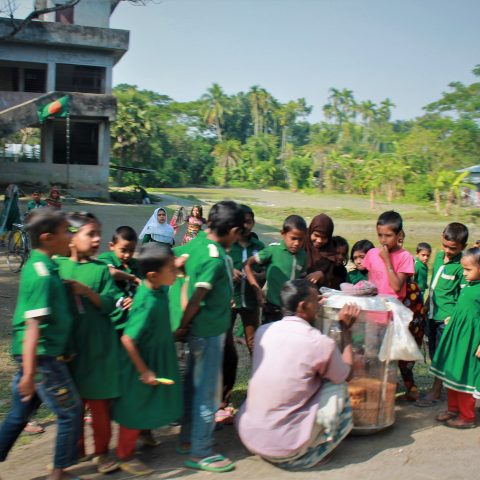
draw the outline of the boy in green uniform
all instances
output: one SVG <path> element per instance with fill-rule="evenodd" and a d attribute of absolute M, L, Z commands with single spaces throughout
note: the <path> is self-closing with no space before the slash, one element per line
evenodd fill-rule
<path fill-rule="evenodd" d="M 121 353 L 121 396 L 113 403 L 113 419 L 120 424 L 117 455 L 121 462 L 121 469 L 133 475 L 146 475 L 152 473 L 151 469 L 134 457 L 136 441 L 140 434 L 140 429 L 151 429 L 160 427 L 180 418 L 183 412 L 181 384 L 173 336 L 171 332 L 168 310 L 168 298 L 167 287 L 174 283 L 176 276 L 175 256 L 169 246 L 153 243 L 143 245 L 138 258 L 138 265 L 144 281 L 138 288 L 132 308 L 129 312 L 123 335 L 121 339 L 124 349 Z M 158 377 L 165 377 L 175 383 L 169 384 L 158 383 Z"/>
<path fill-rule="evenodd" d="M 429 294 L 429 308 L 427 324 L 429 355 L 433 361 L 437 347 L 446 325 L 450 319 L 464 283 L 463 268 L 461 264 L 462 252 L 465 248 L 468 240 L 468 228 L 463 224 L 455 222 L 446 226 L 441 237 L 442 249 L 437 255 L 434 261 Z M 442 381 L 435 377 L 431 391 L 425 398 L 416 402 L 416 406 L 431 406 L 439 402 L 442 386 Z"/>
<path fill-rule="evenodd" d="M 259 304 L 263 306 L 263 323 L 268 323 L 279 320 L 283 317 L 281 307 L 280 293 L 285 282 L 303 277 L 306 273 L 306 254 L 303 245 L 307 232 L 307 226 L 305 220 L 297 215 L 289 215 L 284 222 L 281 233 L 283 240 L 279 243 L 273 243 L 247 260 L 244 268 L 248 281 L 255 291 Z M 266 266 L 267 293 L 266 297 L 258 283 L 253 270 L 255 262 Z"/>
<path fill-rule="evenodd" d="M 34 190 L 36 191 L 33 191 L 31 196 L 32 200 L 29 201 L 27 205 L 27 213 L 28 213 L 35 209 L 45 207 L 47 206 L 47 203 L 43 200 L 41 198 L 41 192 L 38 190 Z"/>
<path fill-rule="evenodd" d="M 422 242 L 417 245 L 416 250 L 416 256 L 414 265 L 415 271 L 414 276 L 414 280 L 417 284 L 423 296 L 425 292 L 428 287 L 428 262 L 432 252 L 431 246 L 428 243 Z"/>
<path fill-rule="evenodd" d="M 188 333 L 188 343 L 190 352 L 185 380 L 184 395 L 185 414 L 182 423 L 179 449 L 185 453 L 190 453 L 191 457 L 186 463 L 187 467 L 209 471 L 218 472 L 233 470 L 234 466 L 230 460 L 213 452 L 213 433 L 215 422 L 215 413 L 220 403 L 221 374 L 225 334 L 229 328 L 231 320 L 231 302 L 233 290 L 233 276 L 231 260 L 225 252 L 237 239 L 239 233 L 243 229 L 244 215 L 238 204 L 230 201 L 223 201 L 212 206 L 207 222 L 209 229 L 205 238 L 199 241 L 194 249 L 190 250 L 185 269 L 188 280 L 188 301 L 179 328 L 176 332 L 177 338 L 184 338 Z"/>
<path fill-rule="evenodd" d="M 138 238 L 134 229 L 128 226 L 121 226 L 116 229 L 109 244 L 110 251 L 102 253 L 97 257 L 100 261 L 108 265 L 111 277 L 113 278 L 118 288 L 123 292 L 125 296 L 133 297 L 137 285 L 141 284 L 136 260 L 133 256 L 137 245 Z M 127 319 L 127 311 L 118 309 L 111 314 L 112 321 L 115 323 L 115 327 L 121 334 Z"/>
<path fill-rule="evenodd" d="M 57 416 L 57 433 L 53 467 L 48 480 L 60 480 L 64 478 L 64 469 L 76 463 L 77 457 L 77 442 L 80 434 L 82 418 L 82 408 L 81 401 L 67 368 L 64 357 L 73 322 L 69 309 L 66 291 L 58 273 L 58 268 L 51 258 L 55 254 L 67 255 L 70 241 L 69 226 L 62 212 L 41 209 L 33 213 L 27 225 L 33 249 L 30 257 L 22 269 L 18 299 L 13 321 L 13 356 L 19 367 L 13 385 L 12 409 L 0 428 L 0 461 L 4 461 L 17 438 L 27 423 L 31 415 L 44 402 Z"/>

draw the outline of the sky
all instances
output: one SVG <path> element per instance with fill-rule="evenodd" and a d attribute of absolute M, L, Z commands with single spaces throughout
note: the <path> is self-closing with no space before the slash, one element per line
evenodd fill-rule
<path fill-rule="evenodd" d="M 122 1 L 111 17 L 111 27 L 130 30 L 130 48 L 114 69 L 114 84 L 128 83 L 167 95 L 178 101 L 194 100 L 200 97 L 213 82 L 219 83 L 228 94 L 246 91 L 255 84 L 265 88 L 281 102 L 304 97 L 314 108 L 308 120 L 317 122 L 323 118 L 322 106 L 327 102 L 329 87 L 352 89 L 356 99 L 379 102 L 388 96 L 396 106 L 392 115 L 396 119 L 408 119 L 422 114 L 422 107 L 438 98 L 451 81 L 474 82 L 471 71 L 476 64 L 480 64 L 480 0 L 155 0 L 146 6 L 134 6 Z"/>

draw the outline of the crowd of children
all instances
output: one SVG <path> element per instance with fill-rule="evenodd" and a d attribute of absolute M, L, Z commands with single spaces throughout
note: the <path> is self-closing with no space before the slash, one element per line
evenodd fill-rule
<path fill-rule="evenodd" d="M 280 242 L 265 246 L 253 231 L 255 216 L 251 208 L 228 200 L 213 205 L 206 221 L 199 206 L 192 208 L 182 245 L 173 248 L 175 228 L 168 223 L 166 209 L 157 207 L 139 236 L 129 225 L 116 228 L 107 251 L 98 255 L 102 233 L 100 220 L 86 212 L 63 213 L 57 209 L 40 208 L 40 197 L 34 197 L 27 226 L 34 251 L 21 272 L 19 295 L 13 321 L 13 356 L 19 367 L 13 386 L 12 408 L 0 428 L 0 461 L 5 460 L 14 442 L 40 404 L 44 403 L 57 415 L 57 439 L 50 480 L 67 479 L 65 469 L 81 460 L 94 460 L 99 473 L 107 473 L 120 468 L 133 475 L 146 475 L 153 471 L 135 456 L 135 444 L 140 435 L 155 445 L 151 430 L 178 421 L 182 424 L 176 452 L 188 456 L 187 467 L 214 472 L 233 470 L 233 462 L 215 450 L 213 435 L 216 422 L 230 423 L 234 413 L 228 402 L 235 382 L 238 359 L 233 338 L 233 327 L 238 315 L 242 323 L 247 347 L 251 355 L 257 327 L 283 319 L 281 290 L 287 282 L 305 277 L 313 286 L 340 289 L 344 283 L 373 282 L 379 293 L 396 297 L 415 312 L 410 330 L 420 346 L 426 333 L 435 382 L 430 394 L 420 398 L 413 376 L 413 362 L 398 362 L 406 390 L 405 398 L 424 408 L 439 402 L 442 381 L 448 391 L 448 409 L 436 418 L 454 429 L 475 427 L 475 398 L 480 398 L 480 246 L 465 251 L 469 229 L 456 221 L 446 226 L 441 237 L 441 250 L 434 259 L 432 278 L 428 283 L 428 263 L 433 247 L 423 242 L 418 244 L 415 258 L 402 247 L 405 236 L 401 215 L 393 211 L 383 212 L 376 224 L 378 247 L 366 239 L 355 242 L 350 252 L 347 239 L 334 235 L 334 223 L 327 214 L 319 214 L 309 224 L 299 215 L 289 215 L 283 223 Z M 86 455 L 82 421 L 87 407 L 92 415 L 94 455 Z M 120 425 L 116 455 L 111 455 L 112 420 Z M 188 351 L 185 373 L 181 375 L 177 355 Z M 188 347 L 177 348 L 180 341 Z"/>

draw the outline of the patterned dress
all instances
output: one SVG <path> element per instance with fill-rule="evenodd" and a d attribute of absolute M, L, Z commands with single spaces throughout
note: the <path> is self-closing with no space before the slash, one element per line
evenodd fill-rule
<path fill-rule="evenodd" d="M 187 228 L 185 234 L 183 238 L 182 244 L 186 244 L 195 238 L 198 234 L 202 227 L 205 223 L 205 219 L 192 216 L 189 216 L 187 222 Z"/>

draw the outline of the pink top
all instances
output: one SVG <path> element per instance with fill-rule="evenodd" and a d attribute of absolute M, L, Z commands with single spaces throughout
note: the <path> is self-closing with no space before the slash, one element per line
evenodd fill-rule
<path fill-rule="evenodd" d="M 380 294 L 388 294 L 402 300 L 406 297 L 406 281 L 398 294 L 392 289 L 389 283 L 387 269 L 384 262 L 379 254 L 380 248 L 374 248 L 368 251 L 363 261 L 363 265 L 368 271 L 368 280 L 376 286 Z M 393 269 L 395 273 L 404 273 L 410 275 L 414 275 L 414 260 L 412 255 L 407 251 L 402 248 L 390 253 L 390 257 Z"/>
<path fill-rule="evenodd" d="M 259 328 L 255 336 L 251 378 L 249 383 L 247 398 L 237 416 L 237 429 L 242 442 L 252 452 L 263 456 L 280 457 L 294 454 L 310 440 L 318 407 L 315 398 L 322 385 L 322 378 L 337 384 L 345 381 L 349 373 L 349 367 L 343 360 L 334 342 L 301 318 L 292 316 Z"/>

